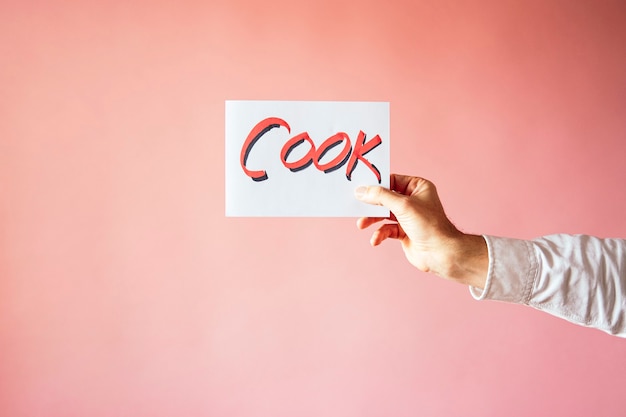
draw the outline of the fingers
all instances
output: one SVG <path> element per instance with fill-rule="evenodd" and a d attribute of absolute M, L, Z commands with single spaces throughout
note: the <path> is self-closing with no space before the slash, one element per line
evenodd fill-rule
<path fill-rule="evenodd" d="M 393 239 L 400 239 L 404 237 L 404 232 L 398 223 L 387 223 L 378 228 L 372 235 L 369 243 L 373 246 L 378 246 L 385 240 L 390 238 Z M 366 228 L 371 225 L 384 220 L 388 220 L 387 218 L 367 217 L 357 219 L 357 228 L 362 229 Z"/>
<path fill-rule="evenodd" d="M 373 246 L 377 246 L 381 244 L 384 240 L 389 239 L 401 239 L 404 235 L 404 234 L 400 226 L 396 223 L 390 223 L 382 225 L 378 230 L 373 233 L 369 243 Z"/>
<path fill-rule="evenodd" d="M 355 191 L 355 197 L 361 201 L 370 204 L 384 206 L 394 213 L 401 208 L 405 198 L 405 196 L 380 186 L 360 186 Z"/>
<path fill-rule="evenodd" d="M 436 186 L 430 181 L 420 177 L 391 174 L 390 189 L 398 193 L 406 195 L 412 195 L 416 193 L 431 192 L 436 192 Z"/>
<path fill-rule="evenodd" d="M 357 228 L 362 229 L 364 229 L 374 224 L 384 220 L 387 220 L 389 218 L 379 217 L 362 217 L 357 220 Z"/>
<path fill-rule="evenodd" d="M 382 205 L 388 208 L 392 211 L 399 208 L 396 204 L 400 204 L 404 196 L 409 196 L 415 193 L 428 193 L 433 191 L 436 193 L 434 185 L 429 181 L 419 177 L 396 174 L 392 174 L 390 178 L 390 189 L 377 186 L 364 186 L 358 187 L 355 191 L 355 197 L 364 202 L 371 204 Z"/>
<path fill-rule="evenodd" d="M 398 174 L 392 174 L 390 177 L 390 189 L 394 191 L 398 192 L 402 194 L 406 194 L 406 190 L 411 180 L 415 177 Z"/>

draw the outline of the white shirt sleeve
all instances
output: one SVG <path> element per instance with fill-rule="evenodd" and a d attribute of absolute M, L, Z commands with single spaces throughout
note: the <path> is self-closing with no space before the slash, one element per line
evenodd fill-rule
<path fill-rule="evenodd" d="M 478 300 L 488 299 L 528 305 L 574 323 L 599 329 L 614 335 L 626 337 L 626 239 L 604 239 L 583 235 L 550 235 L 532 241 L 488 236 L 484 236 L 489 250 L 489 271 L 484 289 L 470 287 L 471 294 Z"/>

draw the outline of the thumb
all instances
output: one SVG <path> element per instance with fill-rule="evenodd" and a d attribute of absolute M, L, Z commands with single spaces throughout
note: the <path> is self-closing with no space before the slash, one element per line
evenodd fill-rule
<path fill-rule="evenodd" d="M 384 206 L 394 212 L 401 208 L 401 206 L 405 197 L 386 188 L 379 186 L 360 186 L 355 189 L 355 197 L 361 201 L 370 204 Z"/>

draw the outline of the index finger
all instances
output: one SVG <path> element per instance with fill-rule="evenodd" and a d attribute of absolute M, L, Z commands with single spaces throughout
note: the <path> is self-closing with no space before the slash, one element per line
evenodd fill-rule
<path fill-rule="evenodd" d="M 390 189 L 395 192 L 404 195 L 409 196 L 413 194 L 417 188 L 421 189 L 426 190 L 433 188 L 433 184 L 429 181 L 421 177 L 403 175 L 399 174 L 392 174 L 390 177 Z"/>

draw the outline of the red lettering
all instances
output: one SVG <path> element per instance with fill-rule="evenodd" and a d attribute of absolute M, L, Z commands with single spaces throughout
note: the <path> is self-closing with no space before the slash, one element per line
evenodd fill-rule
<path fill-rule="evenodd" d="M 381 144 L 382 141 L 379 135 L 374 136 L 369 142 L 365 143 L 366 136 L 364 132 L 360 131 L 356 141 L 354 150 L 351 155 L 347 166 L 346 175 L 347 179 L 350 180 L 353 172 L 359 160 L 361 161 L 375 174 L 379 184 L 381 183 L 381 174 L 376 167 L 363 156 Z"/>
<path fill-rule="evenodd" d="M 347 134 L 343 132 L 339 132 L 326 140 L 318 149 L 315 156 L 315 164 L 317 168 L 325 173 L 329 173 L 338 169 L 345 164 L 348 159 L 352 149 L 350 140 Z M 328 151 L 337 146 L 345 141 L 344 149 L 333 159 L 327 163 L 321 165 L 320 161 Z"/>
<path fill-rule="evenodd" d="M 381 180 L 381 174 L 377 167 L 364 156 L 381 144 L 382 140 L 378 134 L 366 142 L 366 134 L 360 130 L 353 149 L 350 139 L 346 133 L 342 132 L 337 133 L 327 139 L 317 148 L 307 132 L 301 133 L 289 139 L 283 146 L 280 153 L 281 163 L 292 172 L 300 171 L 313 164 L 322 172 L 327 173 L 337 170 L 347 163 L 346 172 L 346 177 L 350 182 L 353 173 L 359 161 L 372 171 L 380 184 Z M 290 126 L 280 118 L 271 117 L 263 120 L 253 127 L 248 135 L 241 150 L 240 161 L 243 172 L 255 181 L 263 181 L 269 178 L 265 170 L 249 170 L 246 165 L 248 158 L 253 147 L 263 136 L 271 130 L 280 127 L 285 127 L 290 134 Z M 309 144 L 309 149 L 305 155 L 295 161 L 289 162 L 288 159 L 291 153 L 305 142 Z M 322 162 L 327 153 L 343 143 L 344 145 L 340 152 L 328 162 Z"/>
<path fill-rule="evenodd" d="M 290 126 L 283 120 L 279 118 L 266 118 L 257 124 L 251 131 L 247 137 L 242 148 L 240 156 L 240 163 L 244 172 L 255 181 L 262 181 L 268 178 L 266 171 L 262 170 L 254 171 L 249 170 L 246 166 L 247 160 L 252 149 L 252 148 L 261 137 L 272 129 L 283 126 L 290 132 Z"/>
<path fill-rule="evenodd" d="M 281 160 L 284 166 L 294 172 L 302 170 L 308 167 L 313 162 L 313 158 L 315 155 L 315 145 L 306 132 L 304 132 L 292 138 L 286 142 L 281 151 Z M 286 162 L 289 155 L 296 147 L 305 142 L 306 140 L 310 145 L 310 149 L 307 154 L 297 161 L 293 162 Z"/>

